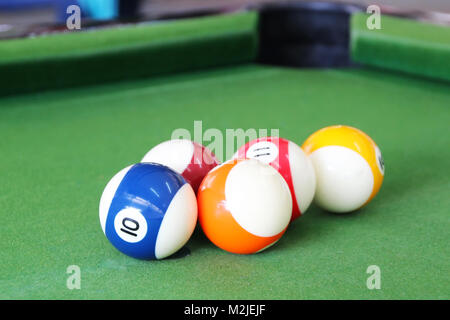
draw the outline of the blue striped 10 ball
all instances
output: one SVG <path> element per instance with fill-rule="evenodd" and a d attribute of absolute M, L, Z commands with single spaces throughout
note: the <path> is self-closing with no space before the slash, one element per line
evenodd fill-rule
<path fill-rule="evenodd" d="M 195 194 L 192 188 L 180 174 L 165 166 L 153 163 L 139 163 L 121 170 L 111 179 L 104 190 L 100 200 L 99 213 L 101 228 L 108 239 L 120 252 L 135 258 L 148 260 L 155 259 L 162 259 L 169 256 L 179 250 L 188 241 L 194 230 L 197 220 L 197 204 Z"/>

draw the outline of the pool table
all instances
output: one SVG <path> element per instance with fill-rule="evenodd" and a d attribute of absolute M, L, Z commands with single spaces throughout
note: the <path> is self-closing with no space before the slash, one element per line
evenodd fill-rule
<path fill-rule="evenodd" d="M 450 179 L 450 27 L 403 18 L 381 15 L 382 29 L 369 30 L 366 26 L 367 14 L 363 11 L 345 9 L 343 23 L 334 15 L 336 25 L 324 29 L 330 33 L 344 27 L 332 37 L 327 33 L 309 38 L 298 34 L 296 14 L 306 9 L 294 6 L 283 15 L 270 15 L 276 8 L 257 8 L 208 16 L 43 35 L 0 42 L 0 252 L 0 299 L 244 299 L 295 300 L 308 299 L 450 299 L 450 293 Z M 109 179 L 122 168 L 139 161 L 151 147 L 170 138 L 174 130 L 182 128 L 190 132 L 195 140 L 208 144 L 207 137 L 194 132 L 200 122 L 203 135 L 211 127 L 226 136 L 227 129 L 277 129 L 280 136 L 300 144 L 313 132 L 328 125 L 343 124 L 357 127 L 371 136 L 382 150 L 386 168 L 384 182 L 378 195 L 361 210 L 344 215 L 325 212 L 313 204 L 301 217 L 290 224 L 284 236 L 272 247 L 258 254 L 239 255 L 226 252 L 214 246 L 198 227 L 184 248 L 172 257 L 158 261 L 142 261 L 128 257 L 116 250 L 105 237 L 99 224 L 98 207 L 101 194 Z M 380 288 L 370 288 L 371 265 L 379 270 Z M 79 267 L 79 288 L 69 288 L 72 266 Z M 319 7 L 314 14 L 319 17 L 330 10 Z M 271 35 L 261 30 L 273 30 L 290 36 Z M 265 20 L 283 27 L 277 31 L 266 24 Z M 228 155 L 215 150 L 224 162 Z"/>

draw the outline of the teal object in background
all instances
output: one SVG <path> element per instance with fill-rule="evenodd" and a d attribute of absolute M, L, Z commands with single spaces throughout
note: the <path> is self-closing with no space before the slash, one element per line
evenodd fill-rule
<path fill-rule="evenodd" d="M 114 19 L 118 17 L 118 0 L 78 0 L 82 10 L 86 15 L 93 19 L 100 20 L 110 20 Z"/>

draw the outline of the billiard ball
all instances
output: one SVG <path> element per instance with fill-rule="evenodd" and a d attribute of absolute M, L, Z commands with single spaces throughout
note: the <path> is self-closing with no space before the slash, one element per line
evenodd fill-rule
<path fill-rule="evenodd" d="M 290 189 L 293 203 L 292 217 L 291 221 L 297 218 L 302 214 L 304 214 L 310 205 L 314 196 L 316 182 L 314 169 L 310 160 L 299 146 L 293 142 L 279 137 L 263 137 L 251 141 L 240 148 L 233 158 L 243 158 L 256 159 L 272 166 L 281 174 L 286 181 Z"/>
<path fill-rule="evenodd" d="M 207 173 L 219 163 L 219 162 L 212 152 L 207 148 L 201 144 L 187 139 L 173 139 L 161 143 L 152 148 L 143 158 L 140 162 L 151 162 L 165 165 L 171 168 L 183 176 L 196 192 L 202 180 Z"/>
<path fill-rule="evenodd" d="M 127 167 L 119 172 L 109 181 L 102 194 L 99 207 L 99 216 L 102 229 L 109 241 L 120 251 L 134 258 L 150 260 L 155 259 L 162 259 L 169 256 L 178 250 L 188 241 L 194 230 L 197 219 L 197 207 L 196 198 L 191 186 L 187 184 L 183 177 L 168 167 L 159 164 L 147 163 L 139 163 Z"/>
<path fill-rule="evenodd" d="M 354 211 L 369 203 L 378 192 L 382 184 L 384 173 L 384 162 L 379 148 L 369 136 L 360 130 L 352 127 L 341 125 L 336 125 L 321 129 L 309 136 L 302 146 L 305 152 L 310 155 L 316 174 L 317 184 L 314 202 L 320 207 L 331 212 L 342 213 Z"/>
<path fill-rule="evenodd" d="M 253 159 L 246 160 L 231 160 L 226 162 L 210 171 L 201 183 L 198 194 L 199 222 L 206 236 L 218 247 L 229 252 L 240 254 L 250 254 L 264 250 L 279 240 L 284 233 L 290 221 L 292 209 L 292 201 L 288 185 L 279 173 L 271 166 Z"/>

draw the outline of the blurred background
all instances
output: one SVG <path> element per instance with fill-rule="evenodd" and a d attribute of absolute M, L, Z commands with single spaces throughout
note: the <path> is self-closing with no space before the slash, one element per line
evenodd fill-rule
<path fill-rule="evenodd" d="M 0 39 L 19 37 L 55 32 L 65 31 L 65 21 L 67 17 L 66 8 L 72 4 L 78 4 L 82 10 L 82 28 L 116 24 L 140 22 L 189 16 L 194 16 L 238 10 L 248 7 L 267 3 L 280 2 L 275 0 L 0 0 Z M 352 0 L 348 1 L 340 0 L 330 0 L 330 2 L 342 2 L 367 6 L 371 4 L 380 5 L 384 11 L 401 12 L 408 15 L 427 15 L 430 19 L 447 24 L 450 23 L 450 0 Z"/>

